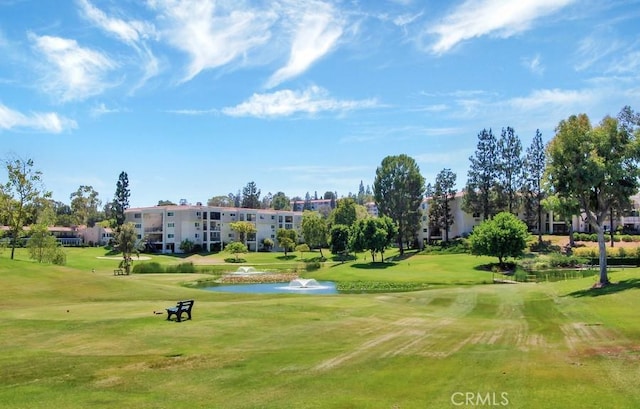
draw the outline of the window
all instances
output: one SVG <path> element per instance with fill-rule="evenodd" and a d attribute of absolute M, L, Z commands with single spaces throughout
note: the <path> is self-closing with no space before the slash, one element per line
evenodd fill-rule
<path fill-rule="evenodd" d="M 480 217 L 480 213 L 478 212 L 474 212 L 473 215 L 474 218 L 478 218 Z"/>
<path fill-rule="evenodd" d="M 169 223 L 168 222 L 167 227 L 172 228 L 176 227 L 175 226 L 175 223 Z"/>
<path fill-rule="evenodd" d="M 139 229 L 142 228 L 142 224 L 138 223 L 136 225 L 135 223 L 135 228 Z"/>
<path fill-rule="evenodd" d="M 173 217 L 174 216 L 174 212 L 168 212 L 167 215 L 169 217 Z"/>
<path fill-rule="evenodd" d="M 137 237 L 138 240 L 142 239 L 142 235 L 138 234 Z"/>
<path fill-rule="evenodd" d="M 142 217 L 141 213 L 134 213 L 134 218 L 140 218 Z"/>
<path fill-rule="evenodd" d="M 167 238 L 174 238 L 174 234 L 171 234 L 171 233 L 167 235 Z"/>
<path fill-rule="evenodd" d="M 199 234 L 197 232 L 195 235 L 196 240 L 197 239 L 199 238 Z"/>
<path fill-rule="evenodd" d="M 199 222 L 195 222 L 194 225 L 196 228 L 200 227 L 200 223 Z"/>
<path fill-rule="evenodd" d="M 214 220 L 220 220 L 221 218 L 221 213 L 219 212 L 211 212 L 211 219 Z"/>
<path fill-rule="evenodd" d="M 196 212 L 196 217 L 201 217 L 201 212 L 197 211 L 199 212 Z"/>

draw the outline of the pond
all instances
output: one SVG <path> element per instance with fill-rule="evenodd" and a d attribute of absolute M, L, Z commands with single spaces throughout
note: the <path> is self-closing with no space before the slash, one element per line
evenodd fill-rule
<path fill-rule="evenodd" d="M 330 294 L 338 294 L 335 283 L 330 281 L 315 281 L 301 282 L 298 280 L 294 280 L 289 283 L 269 283 L 247 284 L 238 284 L 203 287 L 202 289 L 209 291 L 241 293 L 268 294 L 280 293 L 297 294 L 323 295 Z"/>

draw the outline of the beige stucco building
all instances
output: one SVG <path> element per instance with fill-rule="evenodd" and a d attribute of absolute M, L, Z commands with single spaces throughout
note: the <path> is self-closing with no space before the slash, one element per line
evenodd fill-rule
<path fill-rule="evenodd" d="M 203 251 L 216 251 L 221 249 L 230 242 L 239 240 L 239 235 L 229 227 L 232 222 L 243 221 L 251 222 L 255 225 L 257 232 L 246 238 L 246 245 L 250 251 L 257 251 L 262 248 L 263 239 L 270 238 L 275 244 L 275 250 L 279 249 L 276 237 L 277 229 L 296 229 L 299 233 L 302 216 L 302 212 L 266 209 L 255 209 L 194 205 L 181 205 L 159 206 L 126 209 L 126 222 L 134 223 L 139 240 L 146 237 L 151 245 L 158 251 L 164 253 L 180 253 L 180 243 L 186 239 L 202 247 Z"/>

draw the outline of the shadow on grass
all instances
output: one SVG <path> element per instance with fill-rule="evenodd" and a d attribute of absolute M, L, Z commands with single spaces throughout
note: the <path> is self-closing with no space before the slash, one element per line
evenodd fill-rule
<path fill-rule="evenodd" d="M 297 255 L 292 255 L 291 254 L 284 256 L 277 256 L 276 259 L 283 261 L 289 261 L 297 258 Z"/>
<path fill-rule="evenodd" d="M 382 270 L 393 267 L 394 266 L 398 264 L 394 262 L 390 262 L 384 261 L 386 262 L 380 262 L 358 263 L 350 265 L 354 268 L 370 270 Z"/>
<path fill-rule="evenodd" d="M 393 256 L 389 257 L 387 260 L 395 262 L 399 261 L 397 262 L 407 260 L 419 254 L 419 250 L 405 250 L 403 254 L 401 256 L 400 254 Z"/>
<path fill-rule="evenodd" d="M 623 280 L 618 282 L 612 283 L 601 288 L 591 288 L 572 292 L 566 295 L 578 298 L 581 297 L 597 297 L 599 296 L 613 294 L 632 289 L 640 289 L 640 279 L 634 278 L 633 279 Z"/>

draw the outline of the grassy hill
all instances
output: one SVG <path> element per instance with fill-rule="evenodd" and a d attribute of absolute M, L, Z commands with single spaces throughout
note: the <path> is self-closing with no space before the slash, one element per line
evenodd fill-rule
<path fill-rule="evenodd" d="M 325 266 L 309 275 L 322 280 L 363 280 L 420 281 L 434 284 L 431 289 L 417 292 L 318 296 L 278 294 L 232 294 L 199 290 L 180 285 L 201 278 L 202 274 L 155 274 L 112 276 L 118 260 L 102 259 L 103 249 L 69 249 L 68 266 L 41 266 L 25 259 L 23 252 L 12 262 L 6 252 L 0 254 L 0 279 L 2 315 L 0 323 L 0 408 L 442 408 L 484 406 L 524 408 L 640 408 L 640 323 L 636 317 L 640 297 L 640 271 L 635 268 L 613 273 L 611 279 L 620 283 L 601 292 L 588 290 L 594 278 L 535 284 L 489 285 L 491 274 L 479 267 L 488 260 L 466 255 L 416 255 L 381 266 L 372 266 L 362 260 Z M 192 321 L 178 323 L 165 321 L 164 309 L 187 297 L 196 299 Z M 154 256 L 153 261 L 165 264 L 184 262 L 182 258 Z M 259 254 L 264 267 L 284 261 Z M 205 264 L 216 264 L 222 260 L 207 259 Z"/>

